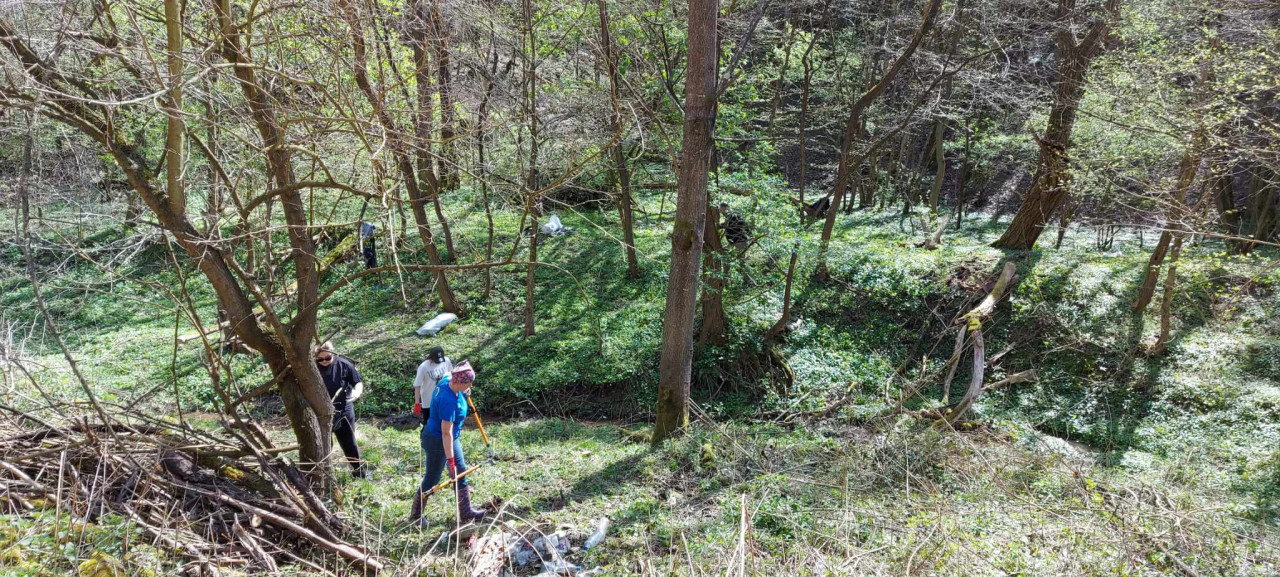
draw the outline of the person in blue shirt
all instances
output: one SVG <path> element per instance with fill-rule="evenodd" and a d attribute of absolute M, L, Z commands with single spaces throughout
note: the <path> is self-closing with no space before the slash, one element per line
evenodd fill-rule
<path fill-rule="evenodd" d="M 420 442 L 425 454 L 426 470 L 415 497 L 410 516 L 410 521 L 420 521 L 424 494 L 438 483 L 446 466 L 451 479 L 458 479 L 456 486 L 459 518 L 464 522 L 483 520 L 488 511 L 472 509 L 468 477 L 458 478 L 459 473 L 466 471 L 467 466 L 460 439 L 461 428 L 468 412 L 467 397 L 474 382 L 475 373 L 466 360 L 453 367 L 452 373 L 441 378 L 436 384 L 430 400 L 429 415 L 420 433 Z"/>

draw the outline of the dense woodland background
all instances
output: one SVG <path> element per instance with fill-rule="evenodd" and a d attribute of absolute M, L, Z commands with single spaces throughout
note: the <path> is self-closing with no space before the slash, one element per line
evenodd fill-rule
<path fill-rule="evenodd" d="M 10 225 L 0 256 L 0 430 L 0 565 L 19 574 L 120 571 L 484 573 L 484 545 L 396 527 L 421 466 L 416 432 L 389 429 L 410 407 L 413 370 L 435 343 L 478 367 L 477 405 L 490 418 L 499 458 L 474 480 L 526 528 L 614 518 L 610 545 L 572 558 L 615 574 L 1167 574 L 1275 575 L 1280 488 L 1280 268 L 1280 6 L 1271 1 L 1031 0 L 589 2 L 110 0 L 0 3 L 0 205 Z M 329 467 L 331 407 L 312 361 L 315 346 L 331 338 L 366 377 L 359 432 L 376 475 L 368 482 Z M 376 224 L 379 267 L 365 269 L 359 223 Z M 411 331 L 443 310 L 462 319 L 426 340 Z M 566 236 L 540 232 L 553 215 L 571 229 Z"/>

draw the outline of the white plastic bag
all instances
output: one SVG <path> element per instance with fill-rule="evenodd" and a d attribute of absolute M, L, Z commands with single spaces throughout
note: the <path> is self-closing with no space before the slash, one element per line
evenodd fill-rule
<path fill-rule="evenodd" d="M 414 332 L 420 336 L 433 336 L 453 321 L 457 319 L 457 315 L 450 313 L 441 313 L 423 325 Z"/>
<path fill-rule="evenodd" d="M 542 234 L 550 236 L 559 236 L 565 229 L 557 215 L 552 215 L 547 223 L 542 226 L 540 230 Z"/>

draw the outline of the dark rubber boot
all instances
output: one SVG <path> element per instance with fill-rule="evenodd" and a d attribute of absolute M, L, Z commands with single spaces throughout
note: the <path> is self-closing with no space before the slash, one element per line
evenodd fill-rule
<path fill-rule="evenodd" d="M 415 523 L 420 521 L 422 517 L 422 512 L 424 501 L 425 500 L 422 493 L 418 491 L 415 491 L 408 521 L 411 523 Z"/>
<path fill-rule="evenodd" d="M 477 510 L 471 508 L 470 486 L 459 486 L 457 492 L 459 516 L 463 522 L 477 521 L 476 522 L 482 521 L 487 514 L 486 510 Z"/>

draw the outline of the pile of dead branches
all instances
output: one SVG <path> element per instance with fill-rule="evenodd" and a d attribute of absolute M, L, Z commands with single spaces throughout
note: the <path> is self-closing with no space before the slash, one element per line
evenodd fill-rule
<path fill-rule="evenodd" d="M 126 421 L 105 417 L 93 423 L 86 419 L 63 427 L 33 418 L 19 419 L 0 434 L 0 495 L 9 513 L 23 514 L 38 508 L 51 508 L 89 523 L 111 511 L 131 520 L 159 545 L 190 560 L 184 570 L 184 575 L 218 576 L 220 566 L 259 570 L 274 574 L 282 562 L 307 566 L 319 573 L 332 573 L 311 559 L 344 560 L 352 573 L 376 574 L 383 566 L 369 551 L 341 539 L 342 522 L 328 510 L 299 469 L 281 455 L 292 447 L 275 448 L 256 424 L 226 425 L 218 434 L 142 416 Z"/>

